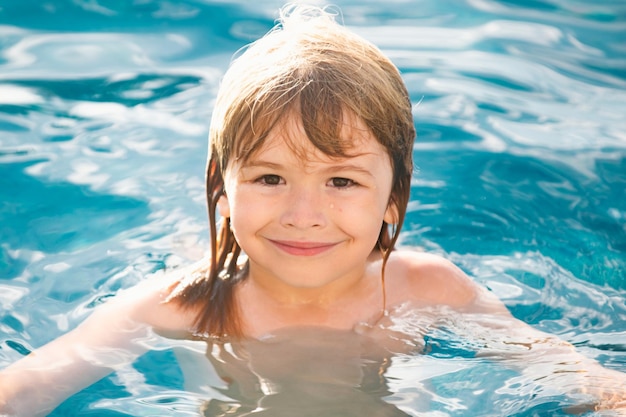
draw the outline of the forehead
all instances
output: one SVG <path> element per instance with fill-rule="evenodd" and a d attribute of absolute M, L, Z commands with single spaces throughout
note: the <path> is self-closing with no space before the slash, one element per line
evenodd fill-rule
<path fill-rule="evenodd" d="M 279 148 L 286 148 L 300 160 L 304 162 L 335 161 L 367 154 L 372 154 L 383 157 L 388 156 L 386 149 L 378 142 L 363 120 L 349 112 L 344 112 L 336 134 L 319 136 L 314 133 L 308 132 L 302 122 L 302 118 L 296 112 L 292 112 L 280 120 L 268 134 L 263 144 L 254 154 L 250 155 L 250 160 Z"/>

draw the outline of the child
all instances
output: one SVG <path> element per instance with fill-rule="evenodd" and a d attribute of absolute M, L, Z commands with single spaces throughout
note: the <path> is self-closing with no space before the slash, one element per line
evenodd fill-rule
<path fill-rule="evenodd" d="M 420 310 L 425 329 L 438 321 L 434 311 L 488 323 L 482 327 L 492 333 L 507 330 L 507 343 L 520 347 L 507 355 L 536 358 L 544 354 L 552 354 L 548 380 L 559 375 L 582 393 L 591 393 L 592 407 L 626 410 L 623 374 L 605 369 L 575 353 L 570 346 L 514 320 L 502 304 L 472 282 L 461 270 L 442 258 L 412 251 L 394 251 L 409 199 L 415 133 L 409 97 L 398 70 L 377 48 L 335 23 L 330 13 L 305 6 L 284 8 L 281 25 L 250 46 L 230 67 L 220 88 L 212 118 L 206 188 L 210 225 L 211 256 L 191 268 L 144 282 L 99 307 L 82 325 L 4 370 L 0 376 L 0 411 L 29 416 L 45 413 L 65 397 L 141 354 L 152 331 L 174 338 L 205 338 L 209 346 L 207 354 L 228 386 L 225 392 L 253 405 L 239 409 L 240 415 L 262 408 L 267 415 L 298 414 L 314 404 L 344 400 L 338 409 L 350 403 L 359 415 L 406 415 L 381 399 L 387 392 L 384 385 L 372 383 L 382 394 L 375 400 L 356 389 L 383 375 L 392 353 L 419 351 L 422 332 L 394 328 L 394 316 Z M 295 381 L 291 371 L 305 363 L 302 357 L 313 352 L 321 369 L 300 369 Z M 205 415 L 235 413 L 218 400 L 206 404 Z M 368 357 L 375 370 L 367 372 L 354 357 Z M 496 340 L 482 350 L 488 354 L 502 355 Z M 522 372 L 535 376 L 530 365 Z"/>

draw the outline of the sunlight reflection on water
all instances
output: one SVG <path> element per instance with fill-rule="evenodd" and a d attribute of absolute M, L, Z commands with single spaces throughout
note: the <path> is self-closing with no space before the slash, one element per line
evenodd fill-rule
<path fill-rule="evenodd" d="M 403 1 L 360 2 L 338 1 L 347 25 L 379 46 L 401 69 L 413 99 L 418 138 L 413 152 L 417 166 L 402 244 L 421 247 L 448 257 L 503 299 L 516 316 L 541 329 L 559 334 L 608 366 L 626 371 L 624 332 L 626 328 L 626 198 L 626 137 L 625 6 L 619 2 L 545 0 L 529 2 L 480 0 L 407 3 Z M 279 1 L 252 4 L 246 1 L 212 2 L 147 0 L 133 3 L 109 1 L 42 2 L 27 0 L 0 4 L 0 306 L 0 365 L 4 365 L 79 323 L 98 303 L 150 274 L 203 256 L 206 246 L 203 180 L 208 124 L 217 85 L 234 52 L 272 27 Z M 524 404 L 534 393 L 503 368 L 462 358 L 441 360 L 432 355 L 398 356 L 387 374 L 391 401 L 421 415 L 471 415 L 489 389 L 503 394 L 494 401 L 512 414 L 565 413 L 549 401 Z M 170 351 L 164 348 L 132 368 L 69 400 L 54 415 L 75 415 L 92 407 L 117 415 L 167 409 L 195 409 L 207 399 L 157 375 L 164 370 L 179 372 Z M 98 392 L 108 392 L 112 400 L 97 400 Z M 485 374 L 493 375 L 489 384 L 482 384 Z M 458 396 L 460 389 L 473 394 Z"/>

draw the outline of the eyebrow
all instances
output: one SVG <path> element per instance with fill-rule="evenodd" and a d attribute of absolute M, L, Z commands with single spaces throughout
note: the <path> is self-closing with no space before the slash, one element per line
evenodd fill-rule
<path fill-rule="evenodd" d="M 344 172 L 344 171 L 361 173 L 373 177 L 373 173 L 369 170 L 361 166 L 352 164 L 341 164 L 337 165 L 333 165 L 321 171 L 329 173 L 338 172 Z"/>
<path fill-rule="evenodd" d="M 336 165 L 332 165 L 324 169 L 320 170 L 320 172 L 327 173 L 332 173 L 348 171 L 356 172 L 364 174 L 369 176 L 374 177 L 373 173 L 368 169 L 358 165 L 347 163 L 341 163 Z M 242 169 L 259 168 L 266 168 L 278 170 L 279 169 L 284 169 L 285 166 L 282 164 L 264 160 L 250 160 L 242 165 Z"/>
<path fill-rule="evenodd" d="M 264 167 L 277 169 L 283 167 L 281 164 L 268 161 L 261 160 L 255 159 L 250 159 L 245 162 L 240 166 L 243 168 L 249 168 Z"/>

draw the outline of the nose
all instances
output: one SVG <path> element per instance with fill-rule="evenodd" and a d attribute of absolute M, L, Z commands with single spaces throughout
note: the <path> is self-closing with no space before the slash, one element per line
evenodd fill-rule
<path fill-rule="evenodd" d="M 324 211 L 322 190 L 316 190 L 315 187 L 299 186 L 290 188 L 280 220 L 282 225 L 298 229 L 319 228 L 326 226 L 327 219 Z"/>

